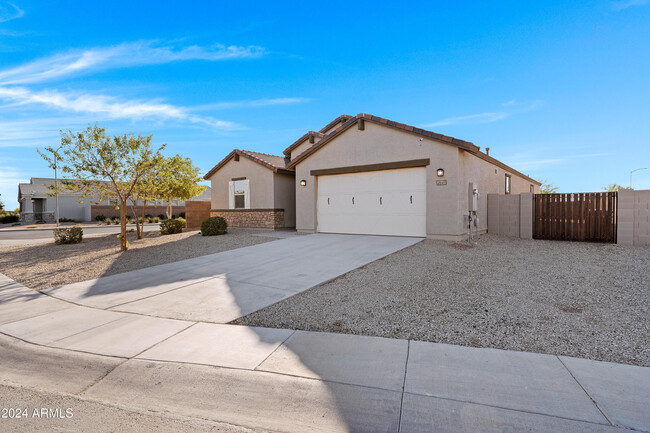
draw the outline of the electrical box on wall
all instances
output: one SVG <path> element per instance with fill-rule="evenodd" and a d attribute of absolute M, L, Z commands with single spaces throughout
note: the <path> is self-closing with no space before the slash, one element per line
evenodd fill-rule
<path fill-rule="evenodd" d="M 470 181 L 468 191 L 468 209 L 470 212 L 474 212 L 478 211 L 478 200 L 480 196 L 477 184 Z"/>

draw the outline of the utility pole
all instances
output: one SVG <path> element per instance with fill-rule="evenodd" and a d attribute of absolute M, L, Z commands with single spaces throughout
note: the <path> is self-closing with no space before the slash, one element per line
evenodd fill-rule
<path fill-rule="evenodd" d="M 632 174 L 637 171 L 644 170 L 648 169 L 646 168 L 637 168 L 637 169 L 630 171 L 630 188 L 633 189 L 632 186 Z"/>
<path fill-rule="evenodd" d="M 58 180 L 57 169 L 58 155 L 58 151 L 64 146 L 62 145 L 58 147 L 54 153 L 54 160 L 55 182 L 55 210 L 56 226 L 58 229 L 59 225 L 59 213 L 58 190 Z"/>

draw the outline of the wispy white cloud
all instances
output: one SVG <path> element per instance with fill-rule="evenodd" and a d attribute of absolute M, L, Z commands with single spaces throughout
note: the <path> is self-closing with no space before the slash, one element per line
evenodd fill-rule
<path fill-rule="evenodd" d="M 575 161 L 579 159 L 584 160 L 583 159 L 604 157 L 610 155 L 610 153 L 602 152 L 585 152 L 581 153 L 576 153 L 566 154 L 553 158 L 544 157 L 528 153 L 522 153 L 514 155 L 512 158 L 505 158 L 510 165 L 520 170 L 533 170 L 545 166 L 550 166 L 564 164 Z"/>
<path fill-rule="evenodd" d="M 265 99 L 222 102 L 202 105 L 193 107 L 192 110 L 197 111 L 218 110 L 223 109 L 261 107 L 302 103 L 310 101 L 308 98 L 292 97 L 286 97 L 284 98 Z"/>
<path fill-rule="evenodd" d="M 0 85 L 35 83 L 48 81 L 91 72 L 110 69 L 167 63 L 181 61 L 195 60 L 214 61 L 260 57 L 265 54 L 265 50 L 258 46 L 225 46 L 218 43 L 208 47 L 203 47 L 195 45 L 179 48 L 168 46 L 156 46 L 155 42 L 147 41 L 131 43 L 125 43 L 117 46 L 96 48 L 56 55 L 28 63 L 24 65 L 0 71 Z"/>
<path fill-rule="evenodd" d="M 620 1 L 615 1 L 611 2 L 611 6 L 614 10 L 618 11 L 626 9 L 635 6 L 641 6 L 646 5 L 650 3 L 648 0 L 618 0 Z"/>
<path fill-rule="evenodd" d="M 509 113 L 502 111 L 496 112 L 488 112 L 470 115 L 445 118 L 439 121 L 423 125 L 426 127 L 435 127 L 458 124 L 477 123 L 489 123 L 504 119 L 509 116 Z"/>
<path fill-rule="evenodd" d="M 450 117 L 432 123 L 424 124 L 423 127 L 436 127 L 460 124 L 466 124 L 489 123 L 505 119 L 514 114 L 531 111 L 540 107 L 544 103 L 538 100 L 523 102 L 519 102 L 514 99 L 500 104 L 504 108 L 501 110 L 469 115 Z"/>
<path fill-rule="evenodd" d="M 176 120 L 206 125 L 210 127 L 222 130 L 231 130 L 241 128 L 237 124 L 208 117 L 191 114 L 187 108 L 155 101 L 139 101 L 135 100 L 119 101 L 114 97 L 102 95 L 64 93 L 56 91 L 46 91 L 34 92 L 23 87 L 0 87 L 0 99 L 19 105 L 36 104 L 65 111 L 100 115 L 110 119 L 149 119 Z"/>
<path fill-rule="evenodd" d="M 95 117 L 75 114 L 73 116 L 67 117 L 54 117 L 40 118 L 20 119 L 8 121 L 0 121 L 0 148 L 19 147 L 42 147 L 56 143 L 60 139 L 59 130 L 76 129 L 81 129 L 96 121 Z"/>
<path fill-rule="evenodd" d="M 5 22 L 22 17 L 24 15 L 24 11 L 14 4 L 10 2 L 6 1 L 4 2 L 0 2 L 0 23 Z"/>

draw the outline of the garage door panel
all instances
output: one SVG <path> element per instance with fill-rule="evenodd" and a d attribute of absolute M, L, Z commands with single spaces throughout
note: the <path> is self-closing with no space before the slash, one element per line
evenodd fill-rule
<path fill-rule="evenodd" d="M 405 236 L 426 236 L 426 170 L 422 168 L 403 169 L 338 175 L 319 176 L 317 205 L 318 221 L 318 232 L 344 233 L 398 235 Z"/>

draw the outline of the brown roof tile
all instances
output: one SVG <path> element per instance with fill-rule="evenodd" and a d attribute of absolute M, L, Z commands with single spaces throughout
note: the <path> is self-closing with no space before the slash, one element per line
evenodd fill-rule
<path fill-rule="evenodd" d="M 324 133 L 330 129 L 335 125 L 338 123 L 343 123 L 353 117 L 353 116 L 342 114 L 335 119 L 319 130 L 320 133 Z"/>
<path fill-rule="evenodd" d="M 247 158 L 277 173 L 293 173 L 293 169 L 286 169 L 286 160 L 284 157 L 245 150 L 235 149 L 209 171 L 204 175 L 204 179 L 208 179 L 236 155 L 239 155 Z"/>
<path fill-rule="evenodd" d="M 292 151 L 300 145 L 312 135 L 316 137 L 322 138 L 326 135 L 320 132 L 313 131 L 309 131 L 293 143 L 283 151 L 283 154 L 288 157 L 289 157 Z"/>
<path fill-rule="evenodd" d="M 423 136 L 454 145 L 506 170 L 523 177 L 532 182 L 539 184 L 539 182 L 523 174 L 501 162 L 481 152 L 479 147 L 470 142 L 437 133 L 383 118 L 364 113 L 360 113 L 355 116 L 348 119 L 334 131 L 328 134 L 323 138 L 296 158 L 292 159 L 287 165 L 287 169 L 292 169 L 300 162 L 335 138 L 343 131 L 347 129 L 362 119 L 382 124 L 408 132 Z M 342 115 L 328 125 L 330 127 L 341 119 Z"/>

